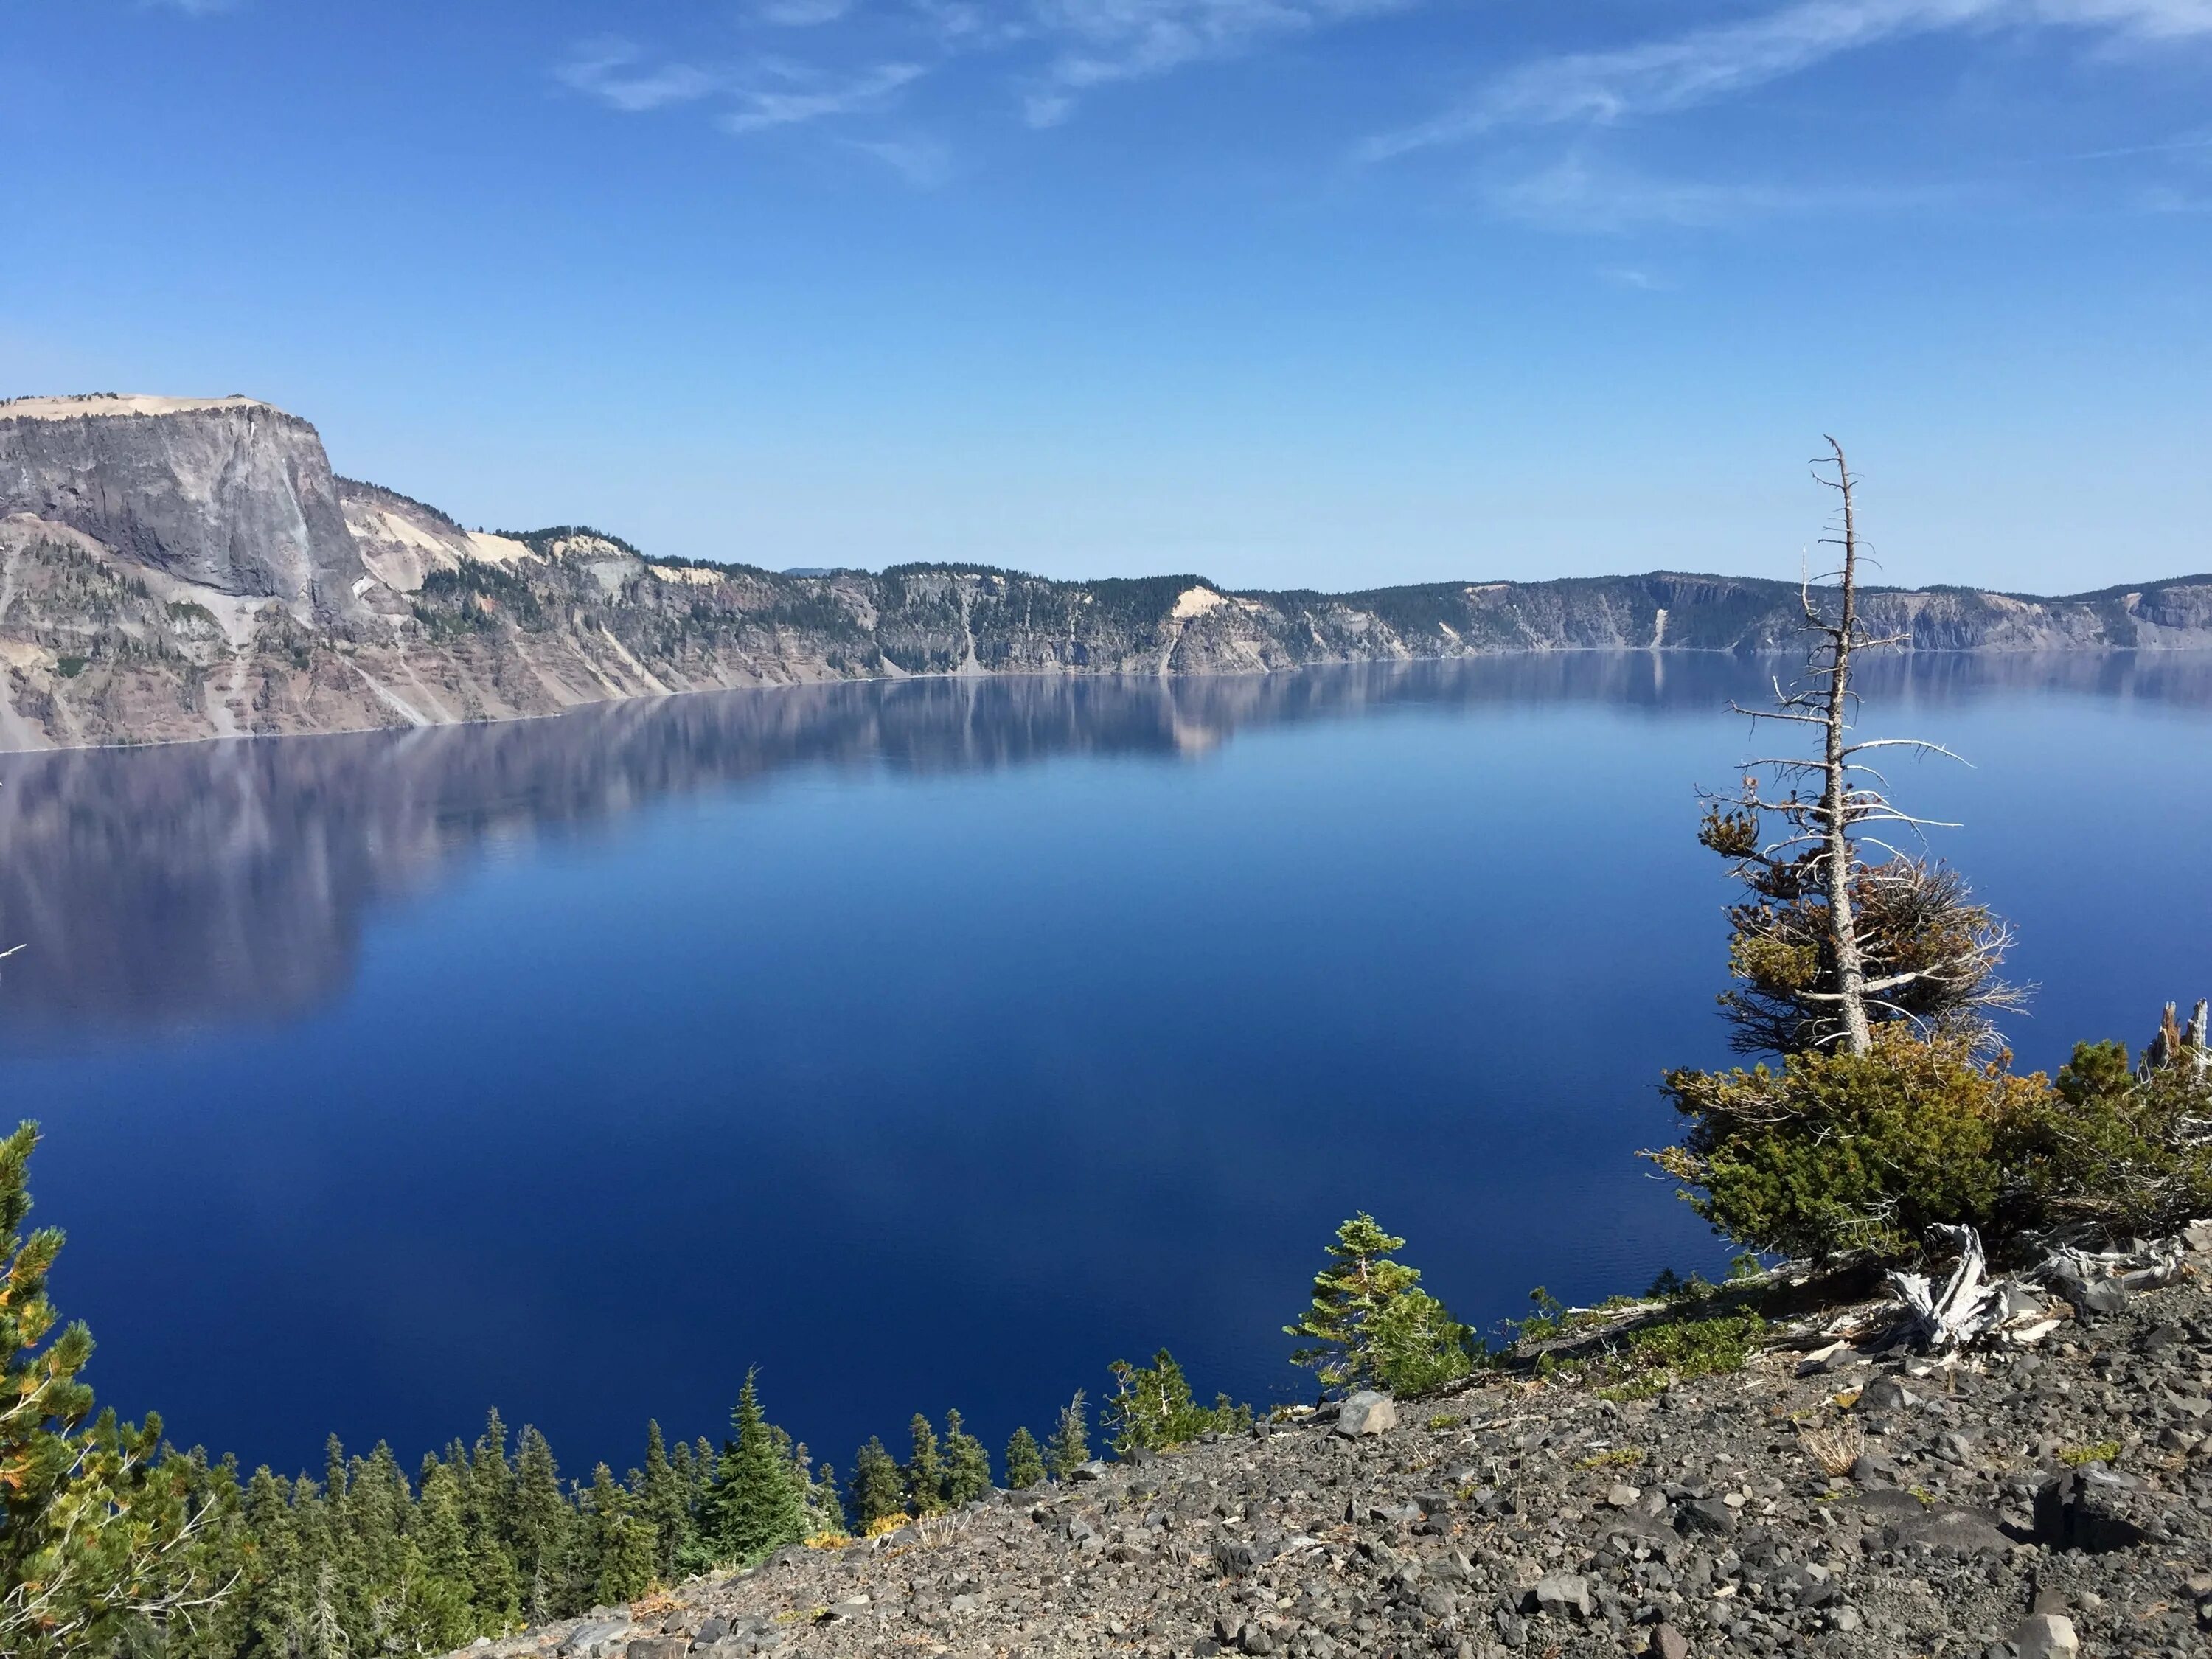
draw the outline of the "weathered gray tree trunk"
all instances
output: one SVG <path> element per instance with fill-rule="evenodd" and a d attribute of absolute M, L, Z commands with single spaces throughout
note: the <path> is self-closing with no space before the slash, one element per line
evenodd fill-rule
<path fill-rule="evenodd" d="M 1848 786 L 1847 708 L 1850 694 L 1849 675 L 1856 626 L 1856 568 L 1857 552 L 1852 479 L 1840 444 L 1830 436 L 1843 505 L 1843 556 L 1840 617 L 1826 626 L 1832 656 L 1825 711 L 1822 823 L 1825 843 L 1823 875 L 1832 948 L 1837 970 L 1840 1013 L 1847 1050 L 1858 1055 L 1869 1052 L 1873 1042 L 1866 1004 L 1865 970 L 1857 938 L 1851 890 L 1856 857 L 1849 833 L 1851 805 Z"/>

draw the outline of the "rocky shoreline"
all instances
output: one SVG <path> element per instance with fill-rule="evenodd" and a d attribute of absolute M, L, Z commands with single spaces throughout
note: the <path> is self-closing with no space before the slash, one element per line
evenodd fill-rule
<path fill-rule="evenodd" d="M 1132 1463 L 1093 1464 L 1066 1484 L 1010 1493 L 867 1540 L 783 1550 L 768 1565 L 468 1650 L 489 1659 L 736 1659 L 759 1652 L 813 1659 L 905 1653 L 1039 1659 L 1100 1653 L 1179 1659 L 1228 1652 L 1310 1659 L 1378 1656 L 1808 1654 L 1848 1656 L 2202 1656 L 2212 1639 L 2212 1227 L 2197 1224 L 2174 1283 L 2028 1305 L 1988 1346 L 1937 1358 L 1914 1351 L 1895 1300 L 1832 1304 L 1773 1320 L 1743 1368 L 1644 1389 L 1605 1389 L 1531 1354 L 1443 1398 L 1398 1404 L 1371 1395 Z M 1588 1352 L 1664 1314 L 1646 1304 L 1583 1321 L 1571 1341 Z"/>

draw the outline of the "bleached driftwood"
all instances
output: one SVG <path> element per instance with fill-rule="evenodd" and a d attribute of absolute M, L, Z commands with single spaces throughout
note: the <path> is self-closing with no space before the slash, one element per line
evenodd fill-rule
<path fill-rule="evenodd" d="M 2139 1240 L 2126 1249 L 2100 1252 L 2069 1248 L 2055 1250 L 2039 1268 L 2039 1275 L 2078 1310 L 2085 1313 L 2113 1312 L 2126 1296 L 2166 1285 L 2180 1275 L 2184 1239 L 2174 1237 L 2147 1243 Z"/>
<path fill-rule="evenodd" d="M 1893 1271 L 1887 1279 L 1905 1304 L 1908 1316 L 1908 1340 L 1928 1352 L 1942 1352 L 1965 1345 L 1989 1333 L 2003 1322 L 2008 1310 L 2006 1286 L 1985 1281 L 1986 1259 L 1978 1232 L 1969 1225 L 1946 1225 L 1933 1229 L 1958 1248 L 1959 1260 L 1939 1292 L 1928 1274 Z"/>

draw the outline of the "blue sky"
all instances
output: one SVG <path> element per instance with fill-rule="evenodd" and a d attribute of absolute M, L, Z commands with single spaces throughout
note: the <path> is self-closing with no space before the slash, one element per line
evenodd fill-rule
<path fill-rule="evenodd" d="M 2064 591 L 2212 567 L 2212 0 L 0 0 L 0 139 L 11 160 L 0 279 L 0 391 L 252 392 L 315 420 L 337 465 L 489 526 L 591 521 L 662 552 L 785 565 L 962 557 L 1073 576 L 1196 569 L 1231 585 L 1328 586 L 1682 567 L 1789 575 L 1827 507 L 1803 466 L 1829 430 L 1852 448 L 1888 577 Z"/>

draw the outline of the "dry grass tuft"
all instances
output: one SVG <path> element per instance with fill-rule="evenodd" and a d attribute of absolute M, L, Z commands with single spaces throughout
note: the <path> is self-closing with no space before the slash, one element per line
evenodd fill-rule
<path fill-rule="evenodd" d="M 1802 1449 L 1828 1474 L 1838 1476 L 1847 1474 L 1866 1449 L 1863 1433 L 1856 1421 L 1846 1419 L 1823 1428 L 1801 1428 L 1798 1436 Z"/>

